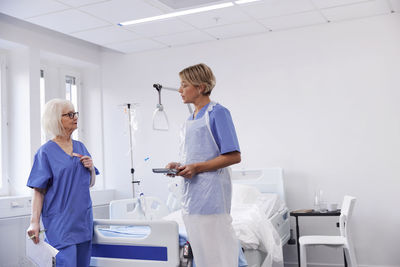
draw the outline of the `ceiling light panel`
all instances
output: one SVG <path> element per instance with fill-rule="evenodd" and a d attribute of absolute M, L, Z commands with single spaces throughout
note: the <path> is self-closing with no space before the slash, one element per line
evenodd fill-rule
<path fill-rule="evenodd" d="M 182 20 L 187 22 L 196 27 L 201 29 L 206 28 L 242 22 L 251 20 L 251 18 L 240 9 L 235 6 L 225 8 L 202 13 L 188 15 L 181 18 Z"/>
<path fill-rule="evenodd" d="M 108 26 L 111 24 L 76 10 L 68 10 L 41 16 L 32 18 L 26 20 L 32 23 L 57 31 L 64 33 L 70 33 L 83 30 L 100 27 Z"/>
<path fill-rule="evenodd" d="M 123 21 L 138 19 L 146 17 L 154 16 L 164 14 L 161 10 L 152 6 L 145 1 L 139 0 L 112 0 L 107 2 L 86 6 L 78 8 L 95 16 L 100 17 L 115 24 L 117 24 Z"/>
<path fill-rule="evenodd" d="M 143 36 L 149 37 L 160 36 L 164 35 L 190 31 L 195 29 L 194 27 L 175 18 L 162 21 L 156 21 L 147 23 L 131 25 L 130 26 L 122 27 L 120 28 L 125 28 L 133 31 Z"/>
<path fill-rule="evenodd" d="M 14 17 L 23 19 L 44 14 L 55 12 L 63 10 L 69 9 L 70 7 L 52 0 L 34 0 L 36 1 L 28 0 L 0 0 L 0 12 Z"/>
<path fill-rule="evenodd" d="M 245 5 L 241 5 L 240 8 L 244 10 L 248 14 L 254 18 L 259 19 L 284 15 L 309 11 L 315 10 L 315 8 L 309 0 L 263 0 L 265 1 L 255 2 Z"/>
<path fill-rule="evenodd" d="M 150 22 L 169 19 L 171 18 L 185 16 L 191 14 L 193 14 L 205 12 L 218 9 L 226 8 L 234 5 L 231 1 L 226 3 L 218 4 L 214 5 L 201 7 L 190 9 L 173 12 L 151 17 L 147 17 L 139 19 L 127 21 L 119 23 L 119 25 L 124 26 Z"/>
<path fill-rule="evenodd" d="M 323 24 L 328 22 L 323 18 L 319 12 L 313 11 L 314 12 L 309 12 L 294 14 L 287 16 L 283 16 L 271 18 L 263 19 L 259 21 L 266 27 L 272 30 L 277 30 L 284 29 L 301 27 L 306 26 L 318 24 Z"/>
<path fill-rule="evenodd" d="M 322 14 L 330 21 L 337 21 L 351 19 L 366 17 L 377 15 L 385 14 L 389 14 L 391 11 L 387 2 L 380 0 L 371 1 L 350 5 L 338 7 L 333 8 L 321 9 Z"/>
<path fill-rule="evenodd" d="M 94 29 L 75 33 L 71 34 L 73 36 L 93 43 L 102 45 L 107 44 L 127 41 L 142 38 L 141 36 L 130 31 L 124 29 L 118 26 L 112 26 L 107 27 Z"/>

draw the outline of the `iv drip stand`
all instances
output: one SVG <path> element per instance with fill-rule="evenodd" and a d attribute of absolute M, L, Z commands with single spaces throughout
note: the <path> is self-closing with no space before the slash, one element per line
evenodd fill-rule
<path fill-rule="evenodd" d="M 132 188 L 133 198 L 135 198 L 135 184 L 136 182 L 139 186 L 140 185 L 140 181 L 139 180 L 135 181 L 134 178 L 134 173 L 135 171 L 133 167 L 133 149 L 132 138 L 132 134 L 131 115 L 131 105 L 132 104 L 128 103 L 127 104 L 129 123 L 129 133 L 130 149 L 131 163 L 131 167 L 130 171 L 132 176 L 131 184 L 132 182 Z"/>

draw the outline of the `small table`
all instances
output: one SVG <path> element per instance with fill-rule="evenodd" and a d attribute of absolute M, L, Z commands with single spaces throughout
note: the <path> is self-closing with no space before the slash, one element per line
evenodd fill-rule
<path fill-rule="evenodd" d="M 300 235 L 299 228 L 298 217 L 303 216 L 340 216 L 341 214 L 340 209 L 333 211 L 321 212 L 310 209 L 303 209 L 301 210 L 297 210 L 290 212 L 290 216 L 294 216 L 296 219 L 296 237 L 297 245 L 298 263 L 299 267 L 300 265 L 300 250 L 299 239 Z M 345 256 L 344 257 L 345 263 L 345 267 L 347 267 L 347 262 Z"/>

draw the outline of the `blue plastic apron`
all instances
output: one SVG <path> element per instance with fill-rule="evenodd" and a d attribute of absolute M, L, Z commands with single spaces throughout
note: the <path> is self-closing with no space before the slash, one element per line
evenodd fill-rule
<path fill-rule="evenodd" d="M 226 267 L 238 266 L 238 250 L 237 246 L 238 242 L 231 224 L 232 220 L 230 213 L 232 188 L 229 170 L 226 167 L 215 171 L 205 172 L 197 174 L 190 179 L 185 179 L 184 183 L 183 204 L 183 217 L 197 267 L 209 267 L 213 266 Z M 198 162 L 203 162 L 218 157 L 220 152 L 212 134 L 209 121 L 209 113 L 217 103 L 211 102 L 207 110 L 202 118 L 195 120 L 186 121 L 183 148 L 183 159 L 182 163 L 186 165 Z"/>

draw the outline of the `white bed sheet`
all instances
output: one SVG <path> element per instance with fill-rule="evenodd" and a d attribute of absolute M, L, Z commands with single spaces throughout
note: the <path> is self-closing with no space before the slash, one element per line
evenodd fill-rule
<path fill-rule="evenodd" d="M 254 203 L 233 204 L 231 213 L 233 220 L 232 224 L 236 234 L 241 242 L 242 248 L 247 249 L 260 250 L 267 254 L 262 266 L 272 266 L 273 262 L 275 266 L 283 266 L 283 262 L 282 241 L 280 236 L 270 221 L 271 216 L 284 207 L 283 203 L 276 194 L 261 194 L 261 192 Z"/>
<path fill-rule="evenodd" d="M 233 228 L 244 249 L 257 249 L 266 253 L 267 255 L 262 265 L 263 267 L 272 266 L 273 261 L 275 266 L 280 266 L 281 262 L 283 267 L 282 243 L 281 238 L 269 219 L 274 214 L 285 207 L 285 205 L 278 195 L 273 193 L 260 193 L 255 187 L 244 185 L 234 185 L 233 190 L 232 208 L 231 213 L 233 221 Z M 181 209 L 164 217 L 163 219 L 177 222 L 180 229 L 185 229 Z"/>
<path fill-rule="evenodd" d="M 268 255 L 263 262 L 262 267 L 271 266 L 283 266 L 282 240 L 279 234 L 271 222 L 270 217 L 286 207 L 277 193 L 261 193 L 256 187 L 242 184 L 233 184 L 232 208 L 231 213 L 233 220 L 233 226 L 243 248 L 247 249 L 260 250 Z"/>

